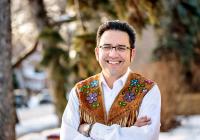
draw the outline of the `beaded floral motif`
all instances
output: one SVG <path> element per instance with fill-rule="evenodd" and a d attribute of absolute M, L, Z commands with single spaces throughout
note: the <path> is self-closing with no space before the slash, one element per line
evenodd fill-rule
<path fill-rule="evenodd" d="M 146 83 L 151 84 L 154 82 L 151 80 L 145 80 Z"/>
<path fill-rule="evenodd" d="M 142 92 L 146 94 L 148 91 L 145 87 L 144 89 L 143 87 Z"/>
<path fill-rule="evenodd" d="M 136 86 L 135 91 L 137 93 L 145 87 L 145 85 L 143 84 L 139 84 L 139 82 Z"/>
<path fill-rule="evenodd" d="M 123 101 L 119 101 L 119 105 L 122 107 L 127 105 L 127 103 Z"/>
<path fill-rule="evenodd" d="M 98 82 L 99 81 L 95 80 L 90 83 L 90 87 L 97 87 L 98 86 Z"/>
<path fill-rule="evenodd" d="M 131 82 L 130 86 L 135 86 L 139 83 L 138 79 L 133 79 L 135 80 L 131 80 Z"/>
<path fill-rule="evenodd" d="M 96 108 L 100 106 L 100 103 L 98 102 L 93 102 L 92 107 L 96 109 Z"/>
<path fill-rule="evenodd" d="M 84 85 L 80 88 L 80 91 L 84 93 L 89 93 L 89 90 L 90 86 Z"/>
<path fill-rule="evenodd" d="M 129 86 L 128 87 L 128 88 L 123 91 L 122 92 L 123 97 L 123 101 L 119 101 L 118 103 L 120 107 L 123 107 L 127 105 L 127 103 L 131 102 L 132 101 L 136 98 L 136 95 L 140 92 L 146 94 L 148 91 L 146 87 L 145 89 L 145 83 L 150 84 L 154 82 L 150 80 L 144 80 L 144 82 L 142 82 L 137 79 L 132 79 L 130 82 Z M 133 89 L 134 87 L 134 91 Z"/>
<path fill-rule="evenodd" d="M 100 103 L 98 101 L 98 97 L 99 93 L 98 86 L 99 81 L 97 80 L 93 80 L 93 81 L 88 84 L 90 85 L 83 85 L 80 89 L 80 90 L 84 95 L 85 93 L 86 100 L 92 108 L 96 108 L 100 106 Z"/>
<path fill-rule="evenodd" d="M 93 93 L 89 94 L 86 98 L 86 99 L 90 104 L 96 101 L 97 101 L 97 93 Z"/>
<path fill-rule="evenodd" d="M 125 107 L 128 103 L 132 102 L 136 97 L 136 96 L 139 92 L 142 93 L 146 94 L 148 91 L 148 90 L 145 86 L 146 84 L 150 84 L 154 82 L 150 80 L 139 81 L 141 80 L 138 79 L 133 79 L 129 81 L 131 82 L 130 83 L 127 88 L 126 88 L 122 91 L 122 95 L 123 95 L 121 100 L 117 102 L 120 107 Z M 94 80 L 92 81 L 86 85 L 83 85 L 80 89 L 80 91 L 84 94 L 85 98 L 85 99 L 90 106 L 95 109 L 100 106 L 100 104 L 98 100 L 98 96 L 100 96 L 99 92 L 99 82 L 98 80 Z"/>
<path fill-rule="evenodd" d="M 130 102 L 134 99 L 135 99 L 135 97 L 133 93 L 129 92 L 127 92 L 123 98 L 125 100 L 123 101 Z"/>

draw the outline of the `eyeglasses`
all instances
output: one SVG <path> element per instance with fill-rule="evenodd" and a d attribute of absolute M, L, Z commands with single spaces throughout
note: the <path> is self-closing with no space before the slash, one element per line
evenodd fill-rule
<path fill-rule="evenodd" d="M 131 48 L 124 45 L 118 45 L 114 46 L 110 44 L 105 44 L 101 46 L 98 47 L 101 48 L 103 51 L 104 52 L 106 53 L 111 51 L 112 49 L 113 51 L 113 47 L 114 48 L 116 52 L 121 53 L 123 53 L 127 51 L 127 50 L 131 50 Z"/>

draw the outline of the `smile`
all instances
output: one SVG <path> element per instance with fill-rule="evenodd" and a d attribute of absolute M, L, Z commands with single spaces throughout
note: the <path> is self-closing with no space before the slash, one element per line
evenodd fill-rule
<path fill-rule="evenodd" d="M 107 60 L 106 62 L 110 64 L 119 64 L 123 61 L 111 61 Z"/>

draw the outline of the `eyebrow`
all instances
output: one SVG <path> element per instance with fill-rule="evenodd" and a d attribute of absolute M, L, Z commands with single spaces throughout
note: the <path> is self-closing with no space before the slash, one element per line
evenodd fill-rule
<path fill-rule="evenodd" d="M 106 43 L 102 45 L 108 45 L 117 46 L 126 47 L 126 45 L 122 45 L 120 44 L 114 45 Z"/>
<path fill-rule="evenodd" d="M 113 44 L 104 43 L 106 44 L 102 44 L 105 45 L 111 45 Z"/>

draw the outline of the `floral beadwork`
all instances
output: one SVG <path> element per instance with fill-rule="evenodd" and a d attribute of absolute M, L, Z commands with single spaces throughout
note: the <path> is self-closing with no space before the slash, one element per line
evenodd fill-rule
<path fill-rule="evenodd" d="M 123 95 L 123 101 L 119 101 L 118 104 L 120 107 L 124 107 L 125 106 L 129 103 L 134 100 L 139 92 L 146 94 L 148 91 L 148 89 L 144 86 L 147 84 L 153 83 L 152 82 L 151 80 L 147 80 L 141 81 L 138 79 L 132 79 L 130 82 L 129 86 L 125 89 L 123 90 L 121 94 Z"/>
<path fill-rule="evenodd" d="M 130 102 L 134 99 L 135 99 L 135 97 L 134 93 L 128 92 L 127 92 L 124 97 L 123 99 L 125 100 L 123 101 Z"/>
<path fill-rule="evenodd" d="M 96 87 L 98 86 L 98 80 L 95 80 L 90 83 L 90 87 L 93 87 L 91 88 Z"/>
<path fill-rule="evenodd" d="M 142 91 L 143 93 L 147 93 L 149 91 L 145 88 L 143 88 Z"/>
<path fill-rule="evenodd" d="M 85 85 L 81 87 L 80 90 L 81 92 L 85 93 L 89 93 L 89 86 Z"/>
<path fill-rule="evenodd" d="M 100 103 L 96 102 L 93 102 L 92 105 L 93 108 L 96 108 L 100 106 Z"/>
<path fill-rule="evenodd" d="M 154 82 L 151 80 L 145 80 L 146 83 L 151 84 Z"/>
<path fill-rule="evenodd" d="M 86 99 L 90 104 L 97 101 L 97 93 L 93 93 L 89 94 L 86 98 Z"/>
<path fill-rule="evenodd" d="M 100 92 L 98 88 L 98 84 L 99 82 L 98 80 L 94 80 L 88 83 L 82 83 L 82 86 L 80 87 L 80 91 L 85 97 L 86 102 L 93 108 L 95 108 L 95 109 L 100 106 L 100 103 L 98 101 L 99 92 Z"/>
<path fill-rule="evenodd" d="M 127 103 L 123 101 L 119 101 L 119 105 L 122 107 L 126 106 L 127 104 Z"/>
<path fill-rule="evenodd" d="M 142 89 L 144 89 L 142 88 L 146 86 L 143 84 L 137 84 L 136 88 L 135 89 L 136 94 L 137 93 Z"/>
<path fill-rule="evenodd" d="M 130 86 L 135 86 L 139 83 L 138 79 L 133 79 L 135 80 L 131 80 Z"/>

